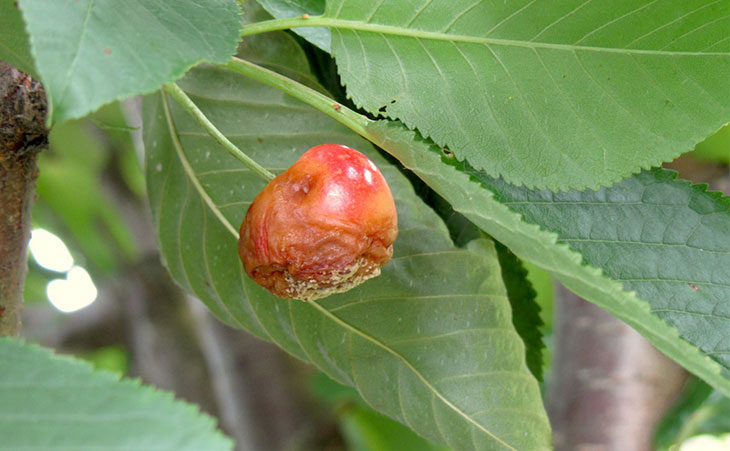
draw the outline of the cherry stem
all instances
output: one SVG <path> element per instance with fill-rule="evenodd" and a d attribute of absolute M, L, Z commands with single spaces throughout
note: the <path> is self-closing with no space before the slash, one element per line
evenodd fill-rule
<path fill-rule="evenodd" d="M 255 173 L 267 181 L 274 179 L 275 175 L 259 164 L 236 146 L 222 134 L 197 106 L 176 83 L 172 83 L 164 85 L 163 89 L 179 104 L 199 122 L 207 132 L 233 156 Z"/>

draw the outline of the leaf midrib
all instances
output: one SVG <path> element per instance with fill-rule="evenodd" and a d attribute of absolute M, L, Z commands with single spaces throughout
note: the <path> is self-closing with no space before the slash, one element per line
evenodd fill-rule
<path fill-rule="evenodd" d="M 376 338 L 365 333 L 332 313 L 314 300 L 308 303 L 334 322 L 358 336 L 372 343 L 381 348 L 395 357 L 414 374 L 429 391 L 461 417 L 491 437 L 496 441 L 508 449 L 515 451 L 517 450 L 477 422 L 462 410 L 451 402 L 440 393 L 405 357 Z"/>
<path fill-rule="evenodd" d="M 183 147 L 178 138 L 176 129 L 172 128 L 170 132 L 175 150 L 186 174 L 206 205 L 210 208 L 212 212 L 227 229 L 238 239 L 238 232 L 226 218 L 220 210 L 215 204 L 210 196 L 202 186 L 195 172 L 183 151 Z M 173 128 L 172 121 L 172 117 L 166 95 L 161 92 L 163 104 L 169 125 Z"/>
<path fill-rule="evenodd" d="M 730 56 L 730 52 L 676 51 L 603 47 L 595 47 L 579 45 L 515 40 L 509 39 L 483 37 L 437 32 L 357 21 L 332 18 L 323 16 L 305 18 L 281 19 L 266 22 L 282 24 L 282 28 L 298 27 L 327 27 L 335 29 L 341 29 L 415 38 L 442 41 L 471 43 L 489 46 L 519 47 L 533 49 L 545 49 L 575 52 L 580 51 L 600 53 L 608 53 L 628 55 L 681 56 Z M 243 35 L 248 34 L 244 28 Z M 266 23 L 259 21 L 258 25 Z"/>

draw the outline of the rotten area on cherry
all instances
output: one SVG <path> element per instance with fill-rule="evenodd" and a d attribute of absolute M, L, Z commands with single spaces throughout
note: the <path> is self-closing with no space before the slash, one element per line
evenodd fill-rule
<path fill-rule="evenodd" d="M 374 163 L 364 155 L 352 148 L 335 144 L 324 144 L 310 149 L 286 171 L 273 179 L 254 199 L 241 226 L 238 250 L 247 274 L 260 285 L 280 297 L 310 301 L 350 289 L 380 274 L 380 268 L 391 259 L 398 230 L 396 209 L 392 194 L 383 175 Z"/>

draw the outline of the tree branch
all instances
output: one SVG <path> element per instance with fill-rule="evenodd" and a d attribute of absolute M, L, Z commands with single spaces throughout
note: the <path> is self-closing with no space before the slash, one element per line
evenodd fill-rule
<path fill-rule="evenodd" d="M 548 409 L 555 436 L 555 450 L 633 451 L 651 451 L 655 426 L 679 393 L 687 376 L 685 371 L 658 351 L 632 328 L 598 307 L 580 298 L 560 285 L 556 294 L 555 337 L 556 353 L 549 396 Z"/>
<path fill-rule="evenodd" d="M 37 165 L 38 153 L 47 146 L 47 131 L 45 124 L 47 105 L 42 85 L 8 64 L 0 60 L 0 335 L 17 336 L 21 325 L 20 317 L 23 301 L 23 289 L 26 272 L 27 246 L 30 235 L 31 213 L 35 195 L 35 182 L 38 174 Z"/>

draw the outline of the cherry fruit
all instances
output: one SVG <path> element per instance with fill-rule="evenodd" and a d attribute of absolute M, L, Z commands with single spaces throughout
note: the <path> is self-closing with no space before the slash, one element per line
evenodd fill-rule
<path fill-rule="evenodd" d="M 379 269 L 391 259 L 395 240 L 398 232 L 396 208 L 391 192 L 383 175 L 371 160 L 356 150 L 342 145 L 324 144 L 312 148 L 305 153 L 287 170 L 273 179 L 254 199 L 241 226 L 238 248 L 246 272 L 253 280 L 279 297 L 309 301 L 348 290 L 381 273 Z"/>

